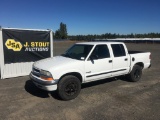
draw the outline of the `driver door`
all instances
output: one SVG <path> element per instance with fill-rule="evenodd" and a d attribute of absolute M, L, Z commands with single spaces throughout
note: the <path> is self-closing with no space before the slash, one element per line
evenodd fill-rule
<path fill-rule="evenodd" d="M 105 44 L 101 44 L 103 45 L 96 45 L 93 51 L 88 59 L 88 60 L 85 61 L 85 79 L 86 83 L 88 81 L 92 81 L 105 78 L 109 77 L 113 74 L 111 74 L 112 68 L 112 58 L 109 51 L 108 46 Z"/>

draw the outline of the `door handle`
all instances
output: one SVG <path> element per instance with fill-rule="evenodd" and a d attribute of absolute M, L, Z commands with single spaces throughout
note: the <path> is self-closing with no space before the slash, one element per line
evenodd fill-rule
<path fill-rule="evenodd" d="M 109 60 L 109 63 L 112 63 L 112 60 Z"/>
<path fill-rule="evenodd" d="M 125 57 L 125 61 L 128 61 L 127 57 L 126 59 Z"/>

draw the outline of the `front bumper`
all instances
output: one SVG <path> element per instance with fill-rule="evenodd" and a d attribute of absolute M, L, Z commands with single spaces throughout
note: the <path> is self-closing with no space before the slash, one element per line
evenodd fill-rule
<path fill-rule="evenodd" d="M 151 62 L 150 64 L 148 68 L 152 67 L 151 66 Z"/>
<path fill-rule="evenodd" d="M 44 90 L 49 91 L 53 91 L 57 90 L 57 80 L 48 81 L 44 80 L 43 80 L 40 78 L 36 76 L 31 73 L 30 74 L 30 78 L 37 87 Z"/>

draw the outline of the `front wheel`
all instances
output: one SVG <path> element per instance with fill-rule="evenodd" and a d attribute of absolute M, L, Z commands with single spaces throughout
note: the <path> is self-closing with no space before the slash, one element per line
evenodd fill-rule
<path fill-rule="evenodd" d="M 75 98 L 79 95 L 81 88 L 81 84 L 80 80 L 76 77 L 72 75 L 68 75 L 68 76 L 63 77 L 60 81 L 58 85 L 58 94 L 61 99 L 66 100 L 70 100 Z"/>
<path fill-rule="evenodd" d="M 142 75 L 142 69 L 139 65 L 135 65 L 130 73 L 130 74 L 127 75 L 127 77 L 131 82 L 135 82 L 139 81 Z"/>

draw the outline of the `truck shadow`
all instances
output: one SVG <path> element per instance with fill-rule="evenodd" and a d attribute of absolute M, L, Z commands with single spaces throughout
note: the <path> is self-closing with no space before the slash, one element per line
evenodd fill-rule
<path fill-rule="evenodd" d="M 87 83 L 83 84 L 82 85 L 81 89 L 83 89 L 95 86 L 102 84 L 103 84 L 115 81 L 118 79 L 116 78 L 106 78 L 108 79 L 104 79 L 100 80 Z"/>
<path fill-rule="evenodd" d="M 57 91 L 49 92 L 42 90 L 36 87 L 31 80 L 27 80 L 29 81 L 26 81 L 25 86 L 24 86 L 26 91 L 32 95 L 37 96 L 35 97 L 45 98 L 49 98 L 51 95 L 54 99 L 61 100 L 57 93 Z M 124 79 L 116 78 L 107 78 L 109 79 L 104 79 L 100 80 L 87 83 L 83 84 L 82 85 L 81 89 L 83 89 L 95 86 L 102 84 L 108 83 L 118 80 L 122 80 Z"/>
<path fill-rule="evenodd" d="M 29 81 L 26 81 L 25 86 L 24 86 L 26 91 L 31 94 L 38 97 L 43 98 L 48 98 L 49 96 L 47 91 L 44 91 L 36 87 L 31 80 L 27 80 Z"/>
<path fill-rule="evenodd" d="M 49 98 L 51 96 L 56 99 L 59 100 L 60 100 L 59 96 L 58 96 L 56 91 L 50 92 L 42 90 L 35 86 L 31 80 L 27 80 L 24 87 L 27 92 L 34 96 L 42 98 Z"/>
<path fill-rule="evenodd" d="M 83 89 L 95 86 L 102 84 L 108 83 L 114 81 L 118 79 L 115 78 L 111 78 L 107 79 L 103 79 L 98 81 L 89 82 L 89 83 L 82 84 L 81 89 Z M 60 100 L 62 99 L 58 96 L 57 91 L 52 91 L 54 92 L 50 92 L 51 96 L 56 99 L 59 100 Z"/>

